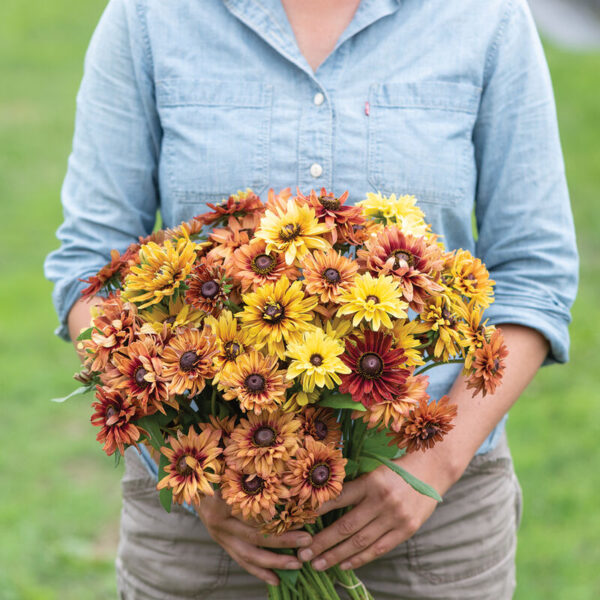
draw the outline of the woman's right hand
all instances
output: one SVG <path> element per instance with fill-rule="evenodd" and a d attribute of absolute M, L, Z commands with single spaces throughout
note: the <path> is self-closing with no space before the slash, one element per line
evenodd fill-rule
<path fill-rule="evenodd" d="M 299 569 L 302 565 L 294 555 L 280 554 L 266 550 L 265 548 L 289 548 L 293 549 L 309 546 L 312 542 L 311 535 L 304 531 L 294 531 L 275 536 L 265 536 L 261 533 L 260 528 L 233 516 L 229 505 L 221 497 L 217 491 L 214 496 L 204 497 L 196 511 L 213 539 L 243 568 L 251 574 L 271 585 L 277 585 L 279 581 L 278 576 L 270 569 L 290 570 Z"/>

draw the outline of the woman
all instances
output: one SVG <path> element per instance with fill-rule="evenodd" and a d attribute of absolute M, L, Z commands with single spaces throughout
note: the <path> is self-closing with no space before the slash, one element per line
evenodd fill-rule
<path fill-rule="evenodd" d="M 272 568 L 296 568 L 297 559 L 269 552 L 269 547 L 291 547 L 318 569 L 337 563 L 355 568 L 376 598 L 504 599 L 513 597 L 516 530 L 520 516 L 520 493 L 503 431 L 505 415 L 542 363 L 567 361 L 569 312 L 577 284 L 577 256 L 550 80 L 540 43 L 525 0 L 426 0 L 215 0 L 205 1 L 111 0 L 91 41 L 79 94 L 74 145 L 63 190 L 65 221 L 57 234 L 63 245 L 46 259 L 46 275 L 56 282 L 54 298 L 62 325 L 57 333 L 71 340 L 89 321 L 89 305 L 77 299 L 84 279 L 108 261 L 110 248 L 124 249 L 132 240 L 151 231 L 159 209 L 165 226 L 173 226 L 236 190 L 250 187 L 260 195 L 270 187 L 326 188 L 339 194 L 348 188 L 354 203 L 370 191 L 416 194 L 427 218 L 449 248 L 466 247 L 485 261 L 496 284 L 496 301 L 485 315 L 502 329 L 510 351 L 503 384 L 492 397 L 472 399 L 455 364 L 432 372 L 430 392 L 435 399 L 448 392 L 459 408 L 454 430 L 431 451 L 402 457 L 398 463 L 445 495 L 441 506 L 418 494 L 387 469 L 381 468 L 345 486 L 342 495 L 327 508 L 353 505 L 345 517 L 313 538 L 297 531 L 269 539 L 232 517 L 219 497 L 203 502 L 198 517 L 177 506 L 169 515 L 159 506 L 151 469 L 132 448 L 127 453 L 117 574 L 121 598 L 262 598 L 265 594 L 263 581 L 278 582 Z M 471 217 L 474 208 L 478 236 L 474 236 Z"/>

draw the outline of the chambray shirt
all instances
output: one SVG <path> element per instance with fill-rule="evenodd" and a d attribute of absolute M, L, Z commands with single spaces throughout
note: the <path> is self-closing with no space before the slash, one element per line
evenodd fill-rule
<path fill-rule="evenodd" d="M 136 237 L 150 233 L 158 210 L 166 227 L 205 211 L 207 202 L 217 202 L 239 189 L 250 187 L 259 195 L 289 186 L 306 192 L 324 187 L 339 194 L 348 189 L 353 203 L 369 192 L 415 194 L 434 231 L 442 235 L 447 248 L 466 248 L 484 260 L 496 285 L 496 302 L 485 312 L 491 323 L 517 323 L 539 330 L 551 343 L 546 363 L 567 361 L 569 312 L 576 293 L 578 261 L 550 78 L 538 35 L 525 0 L 362 0 L 352 20 L 325 61 L 313 72 L 298 48 L 280 0 L 110 0 L 86 54 L 84 74 L 78 97 L 73 147 L 62 191 L 65 218 L 57 233 L 62 246 L 47 257 L 44 273 L 55 283 L 54 300 L 61 324 L 56 333 L 67 340 L 66 314 L 85 285 L 79 280 L 93 274 L 110 259 L 110 249 L 124 250 Z M 459 364 L 432 369 L 430 392 L 435 399 L 447 392 L 460 370 Z M 503 430 L 504 418 L 477 452 L 492 450 Z"/>

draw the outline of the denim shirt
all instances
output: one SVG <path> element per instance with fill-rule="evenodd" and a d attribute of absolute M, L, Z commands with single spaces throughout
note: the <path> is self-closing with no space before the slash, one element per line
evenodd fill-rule
<path fill-rule="evenodd" d="M 56 333 L 68 340 L 67 313 L 85 285 L 81 281 L 109 261 L 112 247 L 122 251 L 133 241 L 152 230 L 158 209 L 166 227 L 205 211 L 207 202 L 219 201 L 239 189 L 250 187 L 259 195 L 289 186 L 305 192 L 324 187 L 339 194 L 349 189 L 351 203 L 361 200 L 367 192 L 415 194 L 434 231 L 442 235 L 447 248 L 466 248 L 483 259 L 496 283 L 496 302 L 485 312 L 491 323 L 515 323 L 534 328 L 547 337 L 551 348 L 545 363 L 567 361 L 569 311 L 577 291 L 578 261 L 551 83 L 544 54 L 525 0 L 362 0 L 352 20 L 325 61 L 314 72 L 300 52 L 280 0 L 110 0 L 86 53 L 83 81 L 78 96 L 73 148 L 62 192 L 65 219 L 57 234 L 62 246 L 47 257 L 44 273 L 56 284 L 53 297 L 61 324 Z M 447 392 L 460 370 L 460 364 L 431 370 L 430 396 L 437 398 Z M 492 450 L 502 433 L 504 418 L 477 452 Z"/>

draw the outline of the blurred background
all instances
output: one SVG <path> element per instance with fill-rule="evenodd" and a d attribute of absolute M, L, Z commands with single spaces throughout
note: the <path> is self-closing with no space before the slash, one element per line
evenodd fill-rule
<path fill-rule="evenodd" d="M 57 320 L 51 304 L 51 284 L 44 280 L 42 266 L 45 255 L 58 245 L 53 233 L 61 222 L 60 190 L 71 145 L 76 93 L 82 73 L 84 52 L 106 0 L 0 0 L 0 197 L 2 201 L 0 252 L 0 393 L 4 410 L 0 459 L 0 600 L 88 600 L 116 598 L 113 563 L 118 541 L 121 466 L 115 468 L 95 440 L 96 431 L 89 422 L 91 397 L 76 397 L 64 404 L 54 404 L 48 399 L 69 393 L 77 385 L 70 377 L 78 365 L 73 348 L 52 335 Z M 543 369 L 510 414 L 508 432 L 516 467 L 524 492 L 524 513 L 518 547 L 518 600 L 597 600 L 600 596 L 600 406 L 598 354 L 600 347 L 600 104 L 600 0 L 530 0 L 543 37 L 554 84 L 564 152 L 581 256 L 581 288 L 573 311 L 571 363 Z"/>

